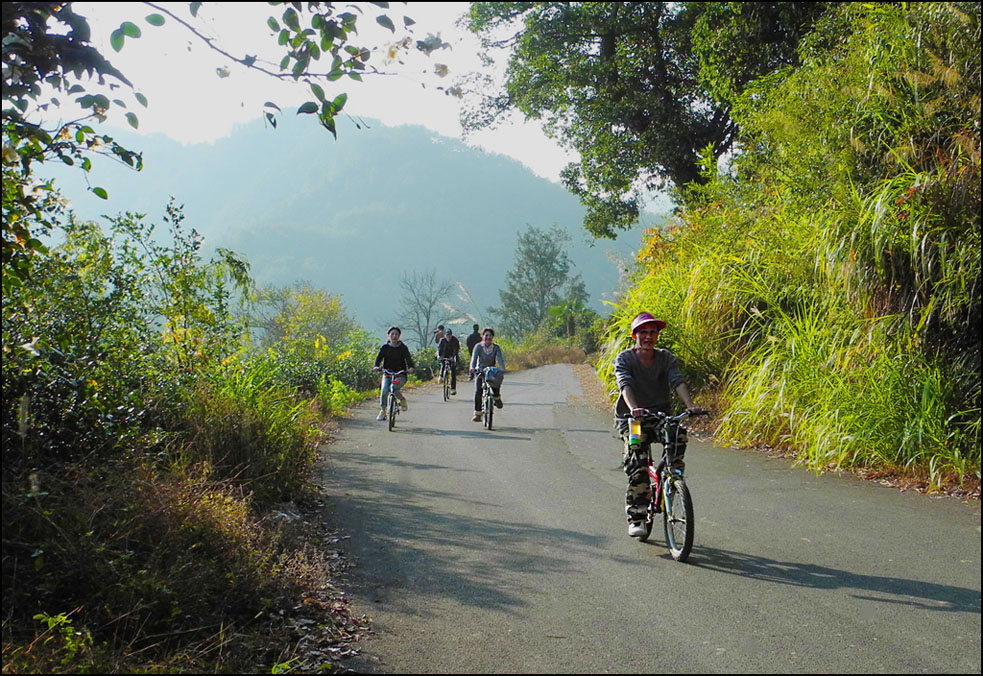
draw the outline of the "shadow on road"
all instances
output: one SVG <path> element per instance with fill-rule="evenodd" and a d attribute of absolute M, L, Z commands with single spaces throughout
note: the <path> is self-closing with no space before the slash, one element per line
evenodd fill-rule
<path fill-rule="evenodd" d="M 822 589 L 857 589 L 856 598 L 944 612 L 956 612 L 981 613 L 981 594 L 975 590 L 902 578 L 859 574 L 818 565 L 779 561 L 749 554 L 704 547 L 700 547 L 691 554 L 688 564 L 701 568 L 781 584 Z M 873 596 L 867 593 L 881 594 L 889 596 Z"/>
<path fill-rule="evenodd" d="M 332 484 L 328 507 L 331 518 L 342 522 L 350 535 L 351 557 L 359 562 L 360 573 L 352 581 L 364 596 L 375 602 L 385 602 L 391 610 L 419 616 L 429 616 L 429 611 L 421 608 L 421 599 L 451 598 L 462 604 L 486 610 L 507 610 L 524 607 L 532 590 L 525 587 L 541 575 L 557 574 L 571 567 L 566 551 L 592 549 L 603 554 L 606 538 L 580 532 L 479 516 L 498 507 L 477 493 L 465 497 L 449 492 L 423 488 L 415 482 L 373 481 L 379 474 L 373 467 L 383 465 L 441 472 L 467 472 L 471 470 L 410 462 L 403 458 L 334 450 L 331 456 L 341 467 L 329 472 L 327 483 Z"/>

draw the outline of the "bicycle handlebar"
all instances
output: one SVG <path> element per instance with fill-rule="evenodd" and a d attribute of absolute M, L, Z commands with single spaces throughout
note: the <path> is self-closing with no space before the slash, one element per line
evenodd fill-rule
<path fill-rule="evenodd" d="M 702 409 L 697 409 L 693 411 L 686 410 L 675 416 L 670 416 L 660 411 L 651 411 L 647 410 L 640 417 L 641 420 L 653 420 L 676 421 L 680 421 L 688 417 L 695 417 L 709 415 L 709 411 Z M 617 420 L 622 421 L 629 421 L 635 418 L 632 416 L 622 417 L 618 415 Z"/>

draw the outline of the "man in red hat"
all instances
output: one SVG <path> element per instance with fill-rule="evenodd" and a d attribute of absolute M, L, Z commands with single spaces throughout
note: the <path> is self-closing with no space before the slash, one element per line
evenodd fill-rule
<path fill-rule="evenodd" d="M 659 334 L 667 322 L 656 318 L 648 312 L 637 314 L 631 324 L 631 333 L 636 343 L 633 347 L 618 354 L 614 361 L 614 372 L 620 396 L 617 400 L 615 414 L 617 418 L 638 417 L 648 411 L 670 413 L 673 389 L 691 413 L 702 412 L 693 402 L 676 358 L 669 350 L 656 347 Z M 629 524 L 629 535 L 633 537 L 643 536 L 650 489 L 647 468 L 651 444 L 645 443 L 633 450 L 628 445 L 628 421 L 619 419 L 618 425 L 625 442 L 624 467 L 629 480 L 626 496 L 626 512 Z M 680 427 L 678 434 L 669 436 L 677 441 L 667 450 L 671 458 L 680 460 L 674 463 L 681 467 L 687 441 L 685 430 Z"/>

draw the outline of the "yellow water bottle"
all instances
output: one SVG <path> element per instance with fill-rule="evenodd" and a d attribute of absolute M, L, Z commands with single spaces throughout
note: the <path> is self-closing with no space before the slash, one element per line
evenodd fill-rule
<path fill-rule="evenodd" d="M 640 445 L 641 439 L 641 421 L 634 418 L 630 420 L 629 433 L 629 447 L 636 447 Z"/>

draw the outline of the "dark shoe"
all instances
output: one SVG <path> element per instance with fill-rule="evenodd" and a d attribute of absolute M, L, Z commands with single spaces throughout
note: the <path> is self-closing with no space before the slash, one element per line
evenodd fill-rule
<path fill-rule="evenodd" d="M 494 406 L 499 409 L 503 408 L 503 403 L 501 399 L 501 397 L 495 397 L 494 400 Z"/>

